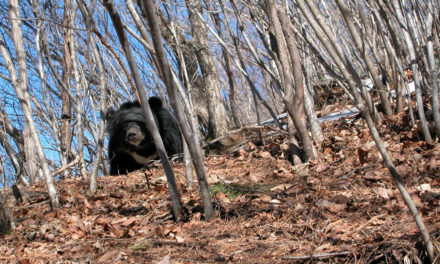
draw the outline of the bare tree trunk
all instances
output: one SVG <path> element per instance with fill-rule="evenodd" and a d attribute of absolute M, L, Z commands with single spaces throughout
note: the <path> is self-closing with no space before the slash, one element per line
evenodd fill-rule
<path fill-rule="evenodd" d="M 39 134 L 32 118 L 32 110 L 30 96 L 28 88 L 28 82 L 26 62 L 26 54 L 24 50 L 23 37 L 21 26 L 21 22 L 19 14 L 19 9 L 18 0 L 9 0 L 9 12 L 11 25 L 12 37 L 15 47 L 18 63 L 18 69 L 21 79 L 19 80 L 8 51 L 4 45 L 4 41 L 2 37 L 0 37 L 0 49 L 10 74 L 15 91 L 20 102 L 25 119 L 26 125 L 29 129 L 31 137 L 35 144 L 44 177 L 45 177 L 52 208 L 57 208 L 59 205 L 59 201 L 58 197 L 44 152 L 44 151 L 39 138 Z"/>
<path fill-rule="evenodd" d="M 99 130 L 96 141 L 97 145 L 92 170 L 89 181 L 90 183 L 89 190 L 91 194 L 95 194 L 97 189 L 97 183 L 96 179 L 99 166 L 104 159 L 102 158 L 105 124 L 105 107 L 106 93 L 103 82 L 103 68 L 101 60 L 101 56 L 97 55 L 98 53 L 94 37 L 96 35 L 88 34 L 88 38 L 90 39 L 92 53 L 98 67 L 98 70 L 96 75 L 98 79 L 98 85 L 100 88 L 100 121 L 97 125 Z M 83 125 L 82 116 L 84 111 L 83 106 L 84 104 L 83 91 L 77 91 L 77 119 L 78 127 L 77 131 L 78 151 L 80 162 L 80 168 L 82 177 L 84 180 L 88 180 L 84 162 L 83 139 Z M 86 24 L 89 28 L 93 28 L 93 23 L 91 18 L 82 1 L 79 5 L 80 10 L 84 18 Z M 79 77 L 76 60 L 73 60 L 73 65 L 75 80 L 78 87 L 84 87 L 86 90 L 86 84 L 82 83 Z M 72 57 L 76 59 L 75 49 L 72 44 Z M 108 167 L 104 163 L 104 168 Z M 108 175 L 105 171 L 103 175 Z"/>
<path fill-rule="evenodd" d="M 93 164 L 92 171 L 90 177 L 90 193 L 95 194 L 97 189 L 97 184 L 96 177 L 97 179 L 98 170 L 102 156 L 104 143 L 105 121 L 105 115 L 102 113 L 105 113 L 107 108 L 106 103 L 106 93 L 104 76 L 105 72 L 104 68 L 102 64 L 101 59 L 98 48 L 92 35 L 89 35 L 93 54 L 98 70 L 97 74 L 99 79 L 98 86 L 100 93 L 100 116 L 98 137 L 98 141 L 96 151 L 95 159 Z"/>
<path fill-rule="evenodd" d="M 146 15 L 151 29 L 151 33 L 156 53 L 159 63 L 158 68 L 160 67 L 163 74 L 164 81 L 166 85 L 170 100 L 177 118 L 178 123 L 189 149 L 197 175 L 199 185 L 199 189 L 201 194 L 204 207 L 204 215 L 206 220 L 210 220 L 213 216 L 213 207 L 211 199 L 205 171 L 200 151 L 192 136 L 192 132 L 185 119 L 181 105 L 178 96 L 176 85 L 172 76 L 171 70 L 164 52 L 160 30 L 155 12 L 155 6 L 151 0 L 144 0 L 142 5 L 146 8 L 142 9 L 147 11 Z"/>
<path fill-rule="evenodd" d="M 179 76 L 183 81 L 183 85 L 187 91 L 191 100 L 191 102 L 196 112 L 197 117 L 204 126 L 208 127 L 209 119 L 207 98 L 204 92 L 204 83 L 203 78 L 200 73 L 196 55 L 193 50 L 192 45 L 181 31 L 174 29 L 176 28 L 161 12 L 158 14 L 160 18 L 160 28 L 164 39 L 169 43 L 171 48 L 177 56 L 179 67 Z M 166 25 L 171 24 L 171 27 Z M 146 14 L 146 11 L 142 12 Z"/>
<path fill-rule="evenodd" d="M 254 91 L 253 89 L 252 91 L 252 95 L 255 107 L 256 119 L 258 127 L 259 126 L 261 126 L 260 109 L 260 107 Z M 264 145 L 264 140 L 261 131 L 262 130 L 258 130 L 258 132 L 259 144 Z"/>
<path fill-rule="evenodd" d="M 7 234 L 8 234 L 16 228 L 15 220 L 11 210 L 8 205 L 5 197 L 1 194 L 0 195 L 0 237 L 2 237 Z"/>
<path fill-rule="evenodd" d="M 287 116 L 288 120 L 288 131 L 289 143 L 289 147 L 292 158 L 292 163 L 295 165 L 303 164 L 301 156 L 302 157 L 299 147 L 298 141 L 295 136 L 296 132 L 295 126 L 292 119 L 290 115 Z"/>
<path fill-rule="evenodd" d="M 0 179 L 1 179 L 0 181 L 3 186 L 7 186 L 7 181 L 5 173 L 3 169 L 5 164 L 4 165 L 4 161 L 0 158 Z M 0 137 L 0 144 L 2 144 L 1 134 Z"/>
<path fill-rule="evenodd" d="M 396 68 L 394 71 L 398 70 L 398 74 L 395 72 L 394 74 L 396 77 L 394 77 L 397 100 L 396 113 L 403 111 L 404 103 L 404 97 L 406 96 L 408 101 L 407 104 L 412 105 L 410 95 L 408 89 L 408 81 L 405 75 L 404 71 L 403 66 L 398 57 L 398 54 L 401 53 L 401 49 L 398 44 L 397 39 L 394 40 L 394 45 L 392 45 L 389 39 L 383 30 L 379 25 L 381 24 L 385 24 L 382 17 L 387 18 L 386 14 L 380 15 L 376 7 L 371 9 L 375 19 L 378 25 L 378 29 L 381 34 L 383 40 L 387 51 L 392 58 L 394 62 L 394 67 Z M 408 107 L 412 125 L 415 126 L 414 116 L 413 112 L 412 107 Z M 396 37 L 393 29 L 389 24 L 389 31 L 393 31 L 389 35 Z M 381 13 L 384 10 L 380 7 Z M 401 78 L 396 78 L 399 76 Z M 389 23 L 389 21 L 385 22 Z"/>
<path fill-rule="evenodd" d="M 195 101 L 190 97 L 192 96 L 191 91 L 192 89 L 190 84 L 188 81 L 188 76 L 185 67 L 182 67 L 183 71 L 182 72 L 186 81 L 187 88 L 189 99 L 185 101 L 186 95 L 182 86 L 178 84 L 177 76 L 173 73 L 174 80 L 178 90 L 183 106 L 185 113 L 189 121 L 190 128 L 193 134 L 193 138 L 197 149 L 200 151 L 201 155 L 203 155 L 203 149 L 199 146 L 202 139 L 200 131 L 197 120 L 197 114 L 191 102 Z M 185 139 L 183 137 L 184 160 L 185 166 L 185 175 L 187 186 L 188 188 L 192 188 L 194 184 L 193 175 L 193 163 L 189 149 Z M 181 50 L 177 47 L 178 55 L 182 56 Z M 184 66 L 184 60 L 181 60 L 181 62 Z"/>
<path fill-rule="evenodd" d="M 311 0 L 306 0 L 307 5 L 313 16 L 308 12 L 303 0 L 297 0 L 298 6 L 314 30 L 317 37 L 321 40 L 327 51 L 334 60 L 336 64 L 340 67 L 343 65 L 341 69 L 347 69 L 343 73 L 351 76 L 344 76 L 345 80 L 349 80 L 349 85 L 351 89 L 357 86 L 361 91 L 361 95 L 366 101 L 369 110 L 372 114 L 375 121 L 379 121 L 380 117 L 377 112 L 370 95 L 363 86 L 359 75 L 354 68 L 354 67 L 338 43 L 341 43 L 337 40 L 336 40 L 328 26 L 325 22 L 321 14 Z"/>
<path fill-rule="evenodd" d="M 259 92 L 253 81 L 250 77 L 246 67 L 246 64 L 240 49 L 240 43 L 239 38 L 235 36 L 232 32 L 231 24 L 226 16 L 225 18 L 227 27 L 231 37 L 232 37 L 236 52 L 236 57 L 239 57 L 235 61 L 236 65 L 240 70 L 245 79 L 249 85 L 251 89 L 252 94 L 256 96 L 258 100 L 267 110 L 279 128 L 279 129 L 283 129 L 281 124 L 278 119 L 277 116 L 273 110 L 269 105 L 263 98 Z M 243 25 L 239 16 L 238 15 L 239 13 L 236 5 L 234 1 L 230 1 L 236 14 L 238 19 L 238 27 L 244 35 L 243 29 Z M 224 13 L 225 13 L 225 8 L 224 4 L 222 0 L 219 0 L 220 4 Z M 247 37 L 244 38 L 247 39 Z"/>
<path fill-rule="evenodd" d="M 64 26 L 63 37 L 64 41 L 63 46 L 63 57 L 58 58 L 52 50 L 47 35 L 50 35 L 41 29 L 43 27 L 39 21 L 37 22 L 36 43 L 37 52 L 39 57 L 39 63 L 38 70 L 40 77 L 43 81 L 40 85 L 43 91 L 49 86 L 47 83 L 47 75 L 43 67 L 42 57 L 41 54 L 44 53 L 46 57 L 49 67 L 52 71 L 53 76 L 58 83 L 61 91 L 59 95 L 57 91 L 53 93 L 62 100 L 62 105 L 61 118 L 58 117 L 59 113 L 51 112 L 51 119 L 54 121 L 49 122 L 56 134 L 54 137 L 57 145 L 61 166 L 66 166 L 72 157 L 71 140 L 72 142 L 71 111 L 72 110 L 67 110 L 66 105 L 70 109 L 73 96 L 70 90 L 71 66 L 72 52 L 68 45 L 71 45 L 73 41 L 73 34 L 71 29 L 73 26 L 73 21 L 71 7 L 67 7 L 66 13 L 63 20 Z M 43 16 L 39 13 L 40 7 L 38 1 L 32 1 L 33 12 L 36 17 Z M 57 62 L 61 61 L 63 69 L 62 76 L 59 76 L 56 63 L 53 63 L 53 57 Z M 60 177 L 68 177 L 68 170 L 64 170 Z M 35 98 L 31 98 L 36 107 L 38 103 Z M 61 126 L 54 120 L 61 120 Z M 47 101 L 45 101 L 43 105 L 47 106 Z M 43 113 L 42 107 L 40 111 L 42 115 Z M 40 48 L 40 44 L 42 44 L 42 49 Z"/>
<path fill-rule="evenodd" d="M 25 160 L 23 156 L 24 150 L 24 145 L 23 132 L 12 125 L 11 121 L 8 117 L 3 105 L 1 110 L 0 108 L 0 127 L 3 127 L 0 130 L 0 141 L 12 162 L 16 172 L 16 178 L 28 176 L 26 173 L 25 164 Z M 8 135 L 14 140 L 15 144 L 18 148 L 16 152 L 13 146 L 8 139 Z M 33 178 L 28 177 L 29 181 L 33 185 Z"/>
<path fill-rule="evenodd" d="M 397 17 L 400 22 L 399 24 L 400 26 L 406 42 L 409 54 L 410 62 L 413 75 L 416 94 L 416 98 L 417 104 L 418 114 L 422 128 L 424 138 L 427 143 L 432 143 L 432 140 L 427 123 L 423 106 L 422 90 L 421 87 L 419 67 L 413 41 L 413 34 L 414 34 L 408 15 L 404 19 L 400 5 L 396 0 L 391 0 L 396 13 Z M 403 24 L 405 20 L 407 23 Z"/>
<path fill-rule="evenodd" d="M 312 66 L 310 62 L 310 58 L 308 56 L 304 56 L 304 62 L 302 65 L 302 69 L 304 76 L 305 81 L 304 98 L 304 105 L 305 113 L 307 117 L 307 123 L 311 133 L 314 143 L 318 146 L 320 146 L 324 139 L 320 125 L 318 121 L 317 116 L 315 109 L 315 105 L 313 97 L 311 94 L 312 89 L 310 81 L 310 75 L 308 74 L 306 69 L 310 69 Z M 304 47 L 300 48 L 303 49 Z"/>
<path fill-rule="evenodd" d="M 228 127 L 228 119 L 221 95 L 220 81 L 217 69 L 211 52 L 208 44 L 207 35 L 207 31 L 205 23 L 201 20 L 197 14 L 197 12 L 202 12 L 202 4 L 200 0 L 187 0 L 186 3 L 190 21 L 191 21 L 191 29 L 193 38 L 192 43 L 196 53 L 200 68 L 203 74 L 205 94 L 208 104 L 209 123 L 208 138 L 218 138 L 226 134 Z"/>
<path fill-rule="evenodd" d="M 432 91 L 432 108 L 435 125 L 435 128 L 437 139 L 440 140 L 440 122 L 439 99 L 438 68 L 435 60 L 435 56 L 433 46 L 433 33 L 432 35 L 433 27 L 433 17 L 432 13 L 428 13 L 428 16 L 426 20 L 427 40 L 426 50 L 427 54 L 426 54 L 429 66 L 430 75 L 431 79 Z M 433 10 L 432 3 L 433 2 L 429 2 L 430 10 Z"/>
<path fill-rule="evenodd" d="M 378 89 L 380 98 L 383 105 L 385 115 L 392 116 L 392 111 L 390 103 L 387 96 L 386 91 L 383 84 L 378 75 L 377 70 L 370 56 L 370 52 L 366 47 L 366 40 L 363 41 L 353 21 L 352 15 L 350 13 L 349 9 L 345 6 L 344 2 L 340 0 L 335 0 L 341 12 L 348 29 L 352 37 L 366 64 L 375 86 Z M 363 12 L 363 10 L 358 10 L 359 12 Z"/>
<path fill-rule="evenodd" d="M 396 113 L 399 113 L 403 111 L 406 104 L 405 96 L 406 98 L 405 80 L 400 76 L 399 75 L 396 69 L 395 68 L 393 72 L 394 77 L 394 81 L 396 97 Z M 394 64 L 393 63 L 394 68 L 398 67 Z"/>
<path fill-rule="evenodd" d="M 193 133 L 193 137 L 197 147 L 200 151 L 203 156 L 205 151 L 200 147 L 200 144 L 203 140 L 198 120 L 202 116 L 198 115 L 198 106 L 193 103 L 200 103 L 193 98 L 193 90 L 195 90 L 191 85 L 188 74 L 186 70 L 185 64 L 185 60 L 183 58 L 183 53 L 181 49 L 177 48 L 176 50 L 181 58 L 180 62 L 181 64 L 181 72 L 185 81 L 187 93 L 190 100 L 185 100 L 186 96 L 185 92 L 182 86 L 178 84 L 177 76 L 173 74 L 176 86 L 178 85 L 178 91 L 184 107 L 186 115 L 190 121 L 190 127 Z M 186 161 L 192 158 L 188 148 L 188 153 L 185 154 L 186 167 L 191 169 L 185 173 L 192 174 L 192 160 Z"/>
<path fill-rule="evenodd" d="M 73 40 L 72 20 L 73 22 L 72 5 L 71 0 L 66 0 L 64 2 L 63 35 L 64 40 L 63 49 L 63 58 L 62 65 L 63 69 L 62 80 L 64 85 L 61 90 L 62 109 L 61 118 L 61 128 L 60 132 L 61 142 L 61 150 L 65 160 L 66 165 L 69 159 L 71 142 L 72 134 L 70 123 L 71 123 L 71 102 L 69 94 L 70 88 L 70 81 L 72 69 L 72 59 L 70 47 Z M 66 176 L 68 174 L 63 174 Z"/>
<path fill-rule="evenodd" d="M 24 153 L 26 162 L 25 166 L 26 166 L 28 176 L 30 179 L 34 179 L 37 177 L 38 171 L 38 164 L 39 164 L 37 156 L 35 152 L 35 145 L 33 139 L 31 135 L 31 131 L 29 130 L 29 126 L 24 127 Z"/>
<path fill-rule="evenodd" d="M 306 160 L 312 159 L 316 159 L 316 152 L 306 126 L 303 99 L 304 101 L 304 84 L 301 64 L 297 49 L 296 42 L 293 38 L 294 34 L 290 29 L 290 24 L 288 21 L 286 11 L 279 8 L 275 0 L 267 0 L 266 5 L 276 40 L 278 48 L 278 59 L 280 60 L 282 68 L 279 70 L 284 72 L 284 80 L 282 80 L 285 94 L 283 100 L 296 128 L 302 144 Z M 292 86 L 295 82 L 295 94 Z"/>
<path fill-rule="evenodd" d="M 78 160 L 79 172 L 81 176 L 82 179 L 86 180 L 87 178 L 88 173 L 86 167 L 84 156 L 84 121 L 83 117 L 84 113 L 84 95 L 82 91 L 81 90 L 81 95 L 76 95 L 78 96 L 77 105 L 76 110 L 77 108 L 76 115 L 77 115 L 76 120 L 76 137 L 78 150 L 77 151 L 77 157 L 74 158 Z M 76 83 L 79 84 L 79 82 Z M 80 87 L 80 85 L 77 86 Z"/>
<path fill-rule="evenodd" d="M 235 127 L 240 128 L 241 124 L 238 117 L 238 112 L 236 106 L 236 100 L 235 96 L 237 89 L 235 82 L 234 75 L 232 70 L 231 59 L 229 54 L 225 48 L 226 47 L 222 46 L 222 51 L 223 57 L 225 61 L 225 64 L 224 64 L 227 77 L 228 77 L 229 89 L 229 103 L 232 117 Z M 220 18 L 217 12 L 209 12 L 211 13 L 214 20 L 217 31 L 220 38 L 224 38 L 223 35 L 222 31 Z"/>
<path fill-rule="evenodd" d="M 332 58 L 338 66 L 345 80 L 349 84 L 350 90 L 357 107 L 365 119 L 371 134 L 392 176 L 394 181 L 411 213 L 414 217 L 416 223 L 421 233 L 423 239 L 425 243 L 430 260 L 433 261 L 433 246 L 422 218 L 405 188 L 403 184 L 400 176 L 397 172 L 390 157 L 387 152 L 383 144 L 379 134 L 375 126 L 371 113 L 368 109 L 366 99 L 362 97 L 354 83 L 352 77 L 347 71 L 344 64 L 340 61 L 340 57 L 335 54 L 332 48 L 328 50 Z M 321 33 L 321 28 L 317 27 L 315 21 L 309 17 L 308 20 L 315 32 L 325 46 L 326 45 L 325 40 L 320 33 Z M 302 0 L 296 0 L 304 14 L 307 11 L 304 7 Z M 331 44 L 334 46 L 341 45 L 336 42 Z M 309 2 L 309 8 L 313 3 Z M 396 0 L 392 1 L 397 4 Z M 337 50 L 341 48 L 335 47 Z M 399 21 L 404 21 L 403 19 Z"/>
<path fill-rule="evenodd" d="M 184 140 L 183 148 L 184 150 L 184 156 L 185 170 L 185 174 L 186 184 L 188 188 L 192 188 L 194 186 L 193 173 L 192 169 L 193 167 L 193 163 L 191 157 L 191 155 L 189 151 L 188 146 Z"/>
<path fill-rule="evenodd" d="M 72 60 L 73 73 L 76 85 L 76 134 L 77 148 L 78 148 L 77 152 L 78 157 L 75 158 L 79 160 L 80 173 L 83 180 L 87 180 L 87 172 L 85 164 L 84 153 L 84 123 L 83 116 L 86 116 L 84 112 L 85 111 L 84 106 L 84 95 L 86 87 L 85 83 L 80 78 L 78 70 L 78 66 L 75 59 Z M 72 58 L 77 58 L 76 50 L 72 41 L 71 44 Z"/>
<path fill-rule="evenodd" d="M 15 174 L 17 179 L 23 175 L 25 171 L 23 169 L 24 167 L 17 157 L 17 153 L 11 143 L 10 143 L 6 134 L 4 131 L 4 129 L 1 125 L 2 123 L 1 118 L 2 114 L 0 111 L 0 145 L 2 145 L 8 155 L 9 159 L 10 159 L 15 170 Z"/>

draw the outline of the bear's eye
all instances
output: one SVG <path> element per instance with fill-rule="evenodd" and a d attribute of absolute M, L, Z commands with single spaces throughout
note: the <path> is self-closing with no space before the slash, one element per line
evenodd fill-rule
<path fill-rule="evenodd" d="M 132 127 L 140 127 L 140 125 L 136 122 L 127 122 L 123 124 L 122 128 L 125 129 Z"/>

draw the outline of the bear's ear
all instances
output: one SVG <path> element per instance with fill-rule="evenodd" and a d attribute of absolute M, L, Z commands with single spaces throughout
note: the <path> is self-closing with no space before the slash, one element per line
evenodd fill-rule
<path fill-rule="evenodd" d="M 158 111 L 162 109 L 163 105 L 162 100 L 158 97 L 154 96 L 150 98 L 149 97 L 149 102 L 150 108 L 154 111 Z"/>
<path fill-rule="evenodd" d="M 108 121 L 112 120 L 112 118 L 113 118 L 116 111 L 115 111 L 113 107 L 110 107 L 107 111 L 105 118 L 107 122 Z"/>

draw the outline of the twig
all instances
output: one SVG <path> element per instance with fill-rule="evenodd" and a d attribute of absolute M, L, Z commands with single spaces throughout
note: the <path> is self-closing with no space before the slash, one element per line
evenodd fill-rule
<path fill-rule="evenodd" d="M 310 255 L 298 256 L 286 256 L 282 257 L 282 260 L 297 260 L 316 259 L 322 259 L 340 256 L 344 256 L 352 254 L 350 251 L 340 251 L 342 252 L 323 253 L 314 254 Z"/>
<path fill-rule="evenodd" d="M 388 214 L 379 214 L 381 215 L 377 215 L 373 217 L 365 223 L 358 227 L 353 231 L 349 232 L 353 234 L 354 234 L 365 227 L 366 226 L 372 222 L 376 221 L 379 218 L 383 216 L 385 216 Z"/>
<path fill-rule="evenodd" d="M 162 240 L 155 239 L 151 240 L 144 240 L 148 243 L 153 245 L 154 246 L 162 246 L 167 245 L 185 247 L 194 247 L 198 245 L 201 246 L 197 243 L 187 242 L 180 242 L 168 240 Z"/>
<path fill-rule="evenodd" d="M 375 166 L 375 164 L 370 164 L 368 165 L 356 168 L 350 171 L 346 174 L 340 177 L 340 179 L 344 179 L 348 178 L 351 174 L 355 173 L 361 170 L 367 169 Z"/>
<path fill-rule="evenodd" d="M 58 174 L 69 168 L 73 166 L 79 162 L 79 159 L 75 159 L 75 160 L 61 167 L 57 170 L 51 174 L 51 177 L 53 177 Z"/>
<path fill-rule="evenodd" d="M 277 129 L 267 125 L 262 125 L 264 126 L 246 126 L 236 130 L 231 131 L 225 135 L 207 142 L 205 146 L 202 147 L 204 147 L 208 146 L 219 141 L 232 135 L 235 134 L 245 131 L 256 131 L 264 129 L 270 129 L 281 133 L 285 135 L 287 135 L 287 132 L 279 129 Z"/>
<path fill-rule="evenodd" d="M 19 207 L 19 209 L 27 209 L 39 206 L 49 202 L 49 200 L 44 200 L 42 201 L 37 203 L 31 204 L 24 206 Z M 48 198 L 47 196 L 46 199 Z"/>
<path fill-rule="evenodd" d="M 8 245 L 3 241 L 1 241 L 1 244 L 4 244 L 2 245 L 9 249 L 18 261 L 18 263 L 22 263 L 21 259 L 20 259 L 13 249 L 10 248 L 9 245 Z"/>
<path fill-rule="evenodd" d="M 291 201 L 278 197 L 278 193 L 279 194 L 283 192 L 273 193 L 271 193 L 258 190 L 254 188 L 248 188 L 250 189 L 242 188 L 228 184 L 225 180 L 218 175 L 216 173 L 216 175 L 220 180 L 222 183 L 226 185 L 230 188 L 234 190 L 250 193 L 258 193 L 270 196 L 273 199 L 279 200 L 281 202 L 289 204 L 293 209 L 294 207 L 294 206 Z M 289 189 L 288 187 L 286 190 Z M 284 189 L 283 193 L 285 191 Z"/>

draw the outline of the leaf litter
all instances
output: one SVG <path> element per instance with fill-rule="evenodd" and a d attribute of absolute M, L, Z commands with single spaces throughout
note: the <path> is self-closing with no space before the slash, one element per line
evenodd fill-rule
<path fill-rule="evenodd" d="M 88 183 L 78 178 L 57 181 L 61 207 L 51 212 L 43 183 L 22 190 L 26 202 L 15 206 L 10 202 L 18 223 L 16 231 L 5 237 L 0 245 L 0 263 L 212 263 L 217 262 L 258 263 L 422 263 L 425 257 L 418 230 L 378 153 L 362 121 L 358 120 L 350 124 L 341 121 L 322 124 L 325 140 L 319 150 L 319 160 L 292 167 L 286 152 L 286 135 L 268 135 L 264 147 L 251 143 L 233 153 L 206 157 L 205 163 L 216 215 L 212 221 L 204 221 L 201 199 L 197 189 L 186 189 L 183 164 L 173 164 L 183 207 L 185 219 L 177 224 L 173 219 L 165 175 L 160 165 L 155 164 L 146 172 L 135 172 L 125 176 L 99 177 L 97 195 L 88 194 Z M 395 116 L 379 127 L 387 147 L 412 197 L 421 213 L 435 244 L 440 238 L 440 151 L 439 144 L 427 144 L 417 140 L 417 135 L 402 125 L 404 116 Z M 394 130 L 386 135 L 386 126 Z"/>

